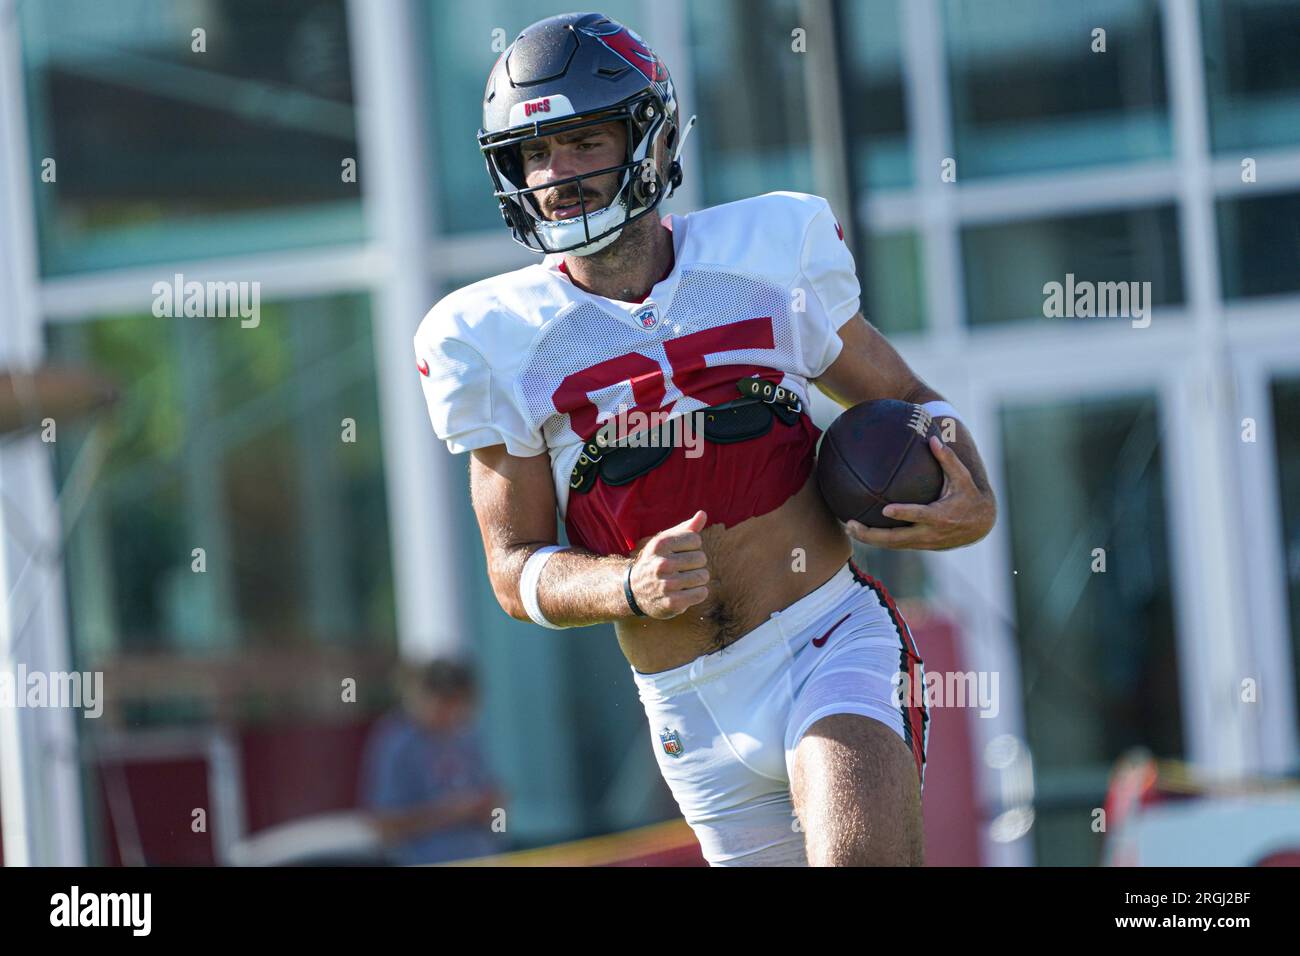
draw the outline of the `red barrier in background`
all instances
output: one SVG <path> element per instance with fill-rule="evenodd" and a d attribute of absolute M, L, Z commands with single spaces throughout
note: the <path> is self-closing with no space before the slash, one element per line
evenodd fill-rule
<path fill-rule="evenodd" d="M 98 777 L 99 818 L 105 843 L 103 862 L 107 865 L 212 865 L 215 861 L 210 835 L 211 813 L 207 763 L 201 756 L 184 759 L 112 761 L 100 765 Z M 202 808 L 208 816 L 206 831 L 196 832 L 192 829 L 195 808 Z M 118 835 L 130 850 L 124 855 Z M 93 851 L 88 861 L 97 862 Z"/>
<path fill-rule="evenodd" d="M 355 808 L 362 750 L 374 717 L 356 724 L 296 724 L 243 729 L 238 737 L 246 829 L 250 832 L 315 814 Z M 210 865 L 216 862 L 211 836 L 212 815 L 207 763 L 200 755 L 191 758 L 100 763 L 96 781 L 105 865 L 123 865 L 124 861 L 118 835 L 137 844 L 149 865 Z M 194 808 L 208 811 L 208 832 L 195 833 L 190 829 Z M 131 813 L 120 799 L 115 806 L 110 790 L 125 780 Z"/>
<path fill-rule="evenodd" d="M 982 824 L 979 806 L 974 746 L 973 721 L 980 719 L 975 708 L 930 707 L 925 786 L 922 800 L 927 866 L 982 866 L 979 835 Z M 928 676 L 968 671 L 961 652 L 959 636 L 955 624 L 942 616 L 904 604 L 902 610 L 912 632 Z"/>
<path fill-rule="evenodd" d="M 240 737 L 241 755 L 246 797 L 246 824 L 251 834 L 264 828 L 319 813 L 355 808 L 357 804 L 361 758 L 367 736 L 375 718 L 349 725 L 290 725 L 244 731 Z"/>

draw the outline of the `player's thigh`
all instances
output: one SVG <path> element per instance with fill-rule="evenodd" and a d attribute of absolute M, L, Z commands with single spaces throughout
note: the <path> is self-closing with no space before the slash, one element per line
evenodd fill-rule
<path fill-rule="evenodd" d="M 801 738 L 794 752 L 791 791 L 795 809 L 805 832 L 809 862 L 814 865 L 920 865 L 924 854 L 919 778 L 913 753 L 895 729 L 874 718 L 852 713 L 836 713 L 819 718 Z"/>

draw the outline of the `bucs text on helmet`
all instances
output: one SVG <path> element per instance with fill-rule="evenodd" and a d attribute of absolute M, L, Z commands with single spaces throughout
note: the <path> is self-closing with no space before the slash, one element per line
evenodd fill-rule
<path fill-rule="evenodd" d="M 653 211 L 681 182 L 680 150 L 695 120 L 693 115 L 682 129 L 674 87 L 666 67 L 634 32 L 600 13 L 578 13 L 551 17 L 527 27 L 503 53 L 490 73 L 484 94 L 483 123 L 478 139 L 501 211 L 515 241 L 537 252 L 589 255 L 614 242 L 626 225 Z M 530 187 L 526 185 L 520 147 L 526 140 L 570 131 L 620 120 L 626 127 L 626 154 L 623 163 Z M 568 219 L 551 221 L 543 215 L 534 193 L 575 184 L 580 213 Z M 619 175 L 617 191 L 605 207 L 586 212 L 583 181 L 613 173 Z M 652 148 L 662 131 L 671 156 L 666 174 L 659 169 Z"/>

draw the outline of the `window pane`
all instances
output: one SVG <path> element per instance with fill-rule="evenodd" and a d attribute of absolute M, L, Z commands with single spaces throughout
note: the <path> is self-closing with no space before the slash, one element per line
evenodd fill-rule
<path fill-rule="evenodd" d="M 968 320 L 972 326 L 1033 319 L 1070 322 L 1131 321 L 1127 318 L 1068 318 L 1065 310 L 1060 317 L 1047 319 L 1048 283 L 1059 283 L 1061 302 L 1079 303 L 1069 310 L 1079 316 L 1085 280 L 1093 285 L 1091 294 L 1095 308 L 1103 283 L 1150 282 L 1150 304 L 1162 306 L 1182 303 L 1184 297 L 1176 213 L 1172 206 L 965 228 L 961 233 Z"/>
<path fill-rule="evenodd" d="M 442 233 L 458 233 L 499 229 L 508 236 L 476 138 L 482 123 L 482 97 L 489 74 L 501 54 L 524 28 L 559 11 L 548 11 L 527 0 L 491 0 L 457 5 L 454 15 L 448 15 L 444 0 L 426 0 L 425 17 L 426 48 L 437 53 L 426 58 L 435 122 L 436 187 Z M 657 21 L 643 16 L 644 6 L 633 0 L 615 0 L 603 4 L 598 11 L 634 29 L 655 50 L 657 38 Z M 675 64 L 666 64 L 677 83 Z"/>
<path fill-rule="evenodd" d="M 714 0 L 686 4 L 697 104 L 685 104 L 684 113 L 700 116 L 692 136 L 700 138 L 700 168 L 685 173 L 702 177 L 704 205 L 724 203 L 775 190 L 815 192 L 804 73 L 803 54 L 792 51 L 792 30 L 802 25 L 798 0 Z"/>
<path fill-rule="evenodd" d="M 1263 146 L 1267 147 L 1300 143 L 1300 13 L 1295 0 L 1202 0 L 1201 7 L 1207 95 L 1213 148 L 1216 152 Z"/>
<path fill-rule="evenodd" d="M 1157 0 L 1095 0 L 1087 4 L 1049 3 L 1033 0 L 943 0 L 950 70 L 953 132 L 959 178 L 1107 164 L 1166 156 L 1171 154 L 1163 44 Z M 1105 29 L 1105 52 L 1093 52 L 1095 28 Z"/>
<path fill-rule="evenodd" d="M 865 317 L 885 333 L 920 332 L 924 325 L 924 306 L 920 241 L 916 234 L 908 233 L 873 235 L 866 241 L 865 264 L 860 257 L 859 273 L 865 273 L 863 310 Z"/>
<path fill-rule="evenodd" d="M 1277 446 L 1279 499 L 1281 503 L 1282 534 L 1286 557 L 1285 578 L 1289 601 L 1290 629 L 1295 686 L 1300 688 L 1300 378 L 1295 377 L 1275 382 L 1272 389 L 1274 432 Z"/>
<path fill-rule="evenodd" d="M 1039 865 L 1073 865 L 1098 863 L 1099 843 L 1089 827 L 1091 809 L 1102 804 L 1111 763 L 1129 747 L 1142 745 L 1161 757 L 1180 757 L 1183 753 L 1177 661 L 1167 545 L 1163 466 L 1155 399 L 1135 397 L 1008 407 L 1001 416 L 1006 492 L 1004 515 L 1009 524 L 1025 719 L 1041 803 L 1035 832 Z M 1093 571 L 1096 548 L 1104 549 L 1105 571 Z"/>
<path fill-rule="evenodd" d="M 854 184 L 859 191 L 904 187 L 912 184 L 911 151 L 907 128 L 901 58 L 900 0 L 848 0 L 839 5 L 844 40 L 842 44 L 842 73 L 844 77 L 845 121 Z"/>
<path fill-rule="evenodd" d="M 1217 203 L 1219 245 L 1224 299 L 1230 299 L 1300 291 L 1300 192 L 1247 198 L 1224 199 Z"/>
<path fill-rule="evenodd" d="M 107 4 L 93 0 L 45 0 L 17 4 L 25 62 L 34 168 L 45 170 L 51 158 L 53 179 L 36 186 L 42 268 L 48 274 L 174 259 L 357 240 L 363 233 L 357 184 L 342 182 L 343 159 L 358 156 L 343 0 L 287 0 L 273 4 L 240 0 L 129 0 Z M 204 29 L 205 52 L 194 52 L 191 30 Z"/>
<path fill-rule="evenodd" d="M 367 300 L 356 295 L 315 300 L 262 304 L 260 325 L 246 328 L 236 319 L 165 319 L 143 316 L 109 317 L 49 327 L 51 360 L 86 364 L 118 382 L 124 398 L 98 434 L 106 443 L 106 457 L 81 514 L 70 532 L 68 580 L 74 653 L 83 664 L 99 664 L 148 652 L 218 658 L 325 644 L 352 651 L 392 648 L 395 638 L 392 580 L 373 352 Z M 58 434 L 57 482 L 64 486 L 87 452 L 84 430 Z"/>

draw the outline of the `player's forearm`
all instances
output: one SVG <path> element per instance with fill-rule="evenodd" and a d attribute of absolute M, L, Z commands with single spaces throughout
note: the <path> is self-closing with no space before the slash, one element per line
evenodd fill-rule
<path fill-rule="evenodd" d="M 548 621 L 558 625 L 569 627 L 603 623 L 633 615 L 625 595 L 624 584 L 629 559 L 617 555 L 603 556 L 575 548 L 566 548 L 555 553 L 547 560 L 537 585 L 538 605 Z M 538 550 L 539 545 L 527 545 L 516 548 L 512 560 L 511 602 L 501 602 L 509 614 L 520 620 L 530 620 L 519 592 L 524 565 L 530 555 Z"/>
<path fill-rule="evenodd" d="M 437 802 L 406 809 L 375 814 L 374 821 L 384 845 L 398 844 L 433 831 L 448 828 L 460 822 L 455 811 L 442 802 Z"/>
<path fill-rule="evenodd" d="M 981 458 L 970 431 L 960 421 L 954 420 L 952 431 L 945 427 L 945 421 L 939 416 L 940 435 L 944 442 L 952 447 L 957 456 L 970 472 L 973 483 L 983 496 L 992 503 L 995 499 Z M 946 400 L 937 391 L 918 381 L 917 385 L 911 390 L 905 400 L 917 404 Z"/>
<path fill-rule="evenodd" d="M 495 794 L 489 789 L 467 795 L 458 794 L 404 808 L 377 812 L 373 818 L 382 842 L 389 844 L 401 843 L 428 833 L 464 825 L 478 819 L 484 806 L 492 801 Z"/>

